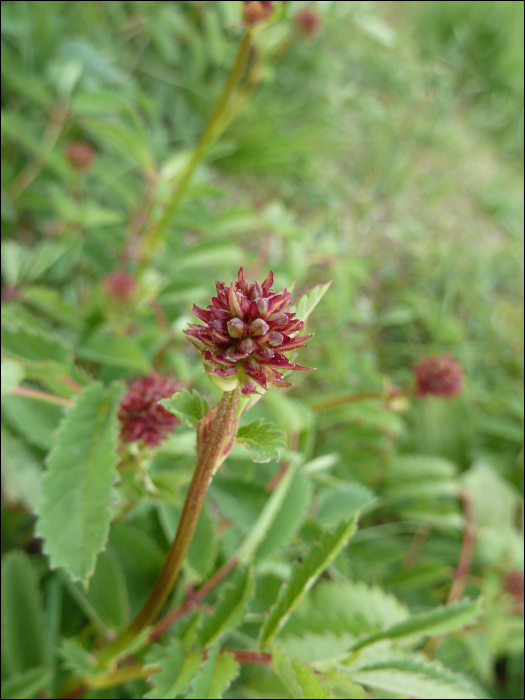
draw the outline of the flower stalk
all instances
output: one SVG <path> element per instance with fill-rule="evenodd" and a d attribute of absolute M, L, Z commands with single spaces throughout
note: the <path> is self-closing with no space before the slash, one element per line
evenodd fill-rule
<path fill-rule="evenodd" d="M 131 623 L 117 638 L 102 650 L 99 656 L 99 663 L 103 665 L 107 664 L 130 644 L 145 628 L 152 624 L 164 605 L 176 582 L 194 534 L 204 499 L 218 460 L 223 453 L 224 438 L 230 434 L 230 426 L 236 419 L 236 411 L 241 392 L 238 387 L 235 391 L 225 392 L 216 408 L 214 420 L 207 432 L 206 438 L 198 454 L 197 464 L 185 500 L 176 535 L 168 553 L 164 566 L 145 604 Z"/>
<path fill-rule="evenodd" d="M 182 175 L 177 189 L 169 205 L 159 222 L 151 226 L 142 240 L 141 262 L 142 266 L 146 265 L 152 249 L 162 239 L 178 208 L 180 203 L 190 184 L 195 170 L 209 149 L 216 141 L 231 121 L 233 117 L 230 112 L 231 102 L 244 73 L 245 68 L 252 46 L 252 31 L 248 26 L 240 44 L 236 59 L 219 100 Z"/>

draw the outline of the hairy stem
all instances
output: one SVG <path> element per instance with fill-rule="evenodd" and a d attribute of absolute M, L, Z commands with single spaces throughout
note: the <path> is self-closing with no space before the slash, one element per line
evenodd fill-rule
<path fill-rule="evenodd" d="M 163 568 L 145 604 L 131 623 L 117 638 L 101 651 L 98 659 L 101 664 L 106 663 L 124 649 L 148 626 L 154 621 L 173 589 L 192 540 L 206 493 L 226 435 L 231 422 L 235 419 L 235 413 L 240 396 L 240 387 L 233 391 L 224 393 L 217 407 L 215 418 L 200 452 L 194 474 L 187 493 L 175 538 L 170 548 Z"/>

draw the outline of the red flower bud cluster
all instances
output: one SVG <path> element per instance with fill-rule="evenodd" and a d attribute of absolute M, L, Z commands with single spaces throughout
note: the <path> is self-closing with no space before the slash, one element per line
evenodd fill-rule
<path fill-rule="evenodd" d="M 460 364 L 453 359 L 450 355 L 443 355 L 424 358 L 414 367 L 417 393 L 421 397 L 432 395 L 450 398 L 459 394 L 462 390 L 462 385 L 463 375 Z"/>
<path fill-rule="evenodd" d="M 271 287 L 273 283 L 272 271 L 261 285 L 258 281 L 248 285 L 241 266 L 238 276 L 238 281 L 227 286 L 216 281 L 217 295 L 205 310 L 194 305 L 193 312 L 205 325 L 191 324 L 189 330 L 185 331 L 191 341 L 199 350 L 204 363 L 209 366 L 209 374 L 224 380 L 233 380 L 242 385 L 242 393 L 246 395 L 256 393 L 257 385 L 267 390 L 268 383 L 281 387 L 292 386 L 284 381 L 283 370 L 305 370 L 312 369 L 289 363 L 284 353 L 303 347 L 310 336 L 297 336 L 298 332 L 304 328 L 304 323 L 295 318 L 295 314 L 287 311 L 291 296 L 285 288 L 278 294 Z"/>
<path fill-rule="evenodd" d="M 66 154 L 70 164 L 75 170 L 81 172 L 89 170 L 95 157 L 95 152 L 92 146 L 84 142 L 71 142 L 67 147 Z"/>
<path fill-rule="evenodd" d="M 295 25 L 300 34 L 305 38 L 312 38 L 320 29 L 322 22 L 319 12 L 310 8 L 304 8 L 295 15 L 294 20 Z"/>
<path fill-rule="evenodd" d="M 274 9 L 273 7 L 274 3 L 273 0 L 243 0 L 243 16 L 246 24 L 254 24 L 265 20 L 271 17 Z M 285 2 L 282 3 L 284 6 Z"/>
<path fill-rule="evenodd" d="M 181 383 L 173 378 L 154 375 L 148 377 L 135 380 L 129 387 L 121 402 L 118 417 L 121 424 L 120 438 L 127 443 L 141 440 L 150 447 L 157 447 L 168 435 L 181 422 L 176 416 L 170 413 L 158 403 L 161 399 L 171 398 L 174 393 L 182 388 Z"/>
<path fill-rule="evenodd" d="M 118 304 L 124 304 L 130 301 L 138 289 L 134 278 L 130 273 L 115 271 L 105 277 L 102 284 L 107 297 Z"/>
<path fill-rule="evenodd" d="M 524 572 L 516 569 L 506 572 L 503 578 L 503 584 L 505 591 L 511 595 L 514 599 L 518 610 L 523 614 L 524 600 Z"/>

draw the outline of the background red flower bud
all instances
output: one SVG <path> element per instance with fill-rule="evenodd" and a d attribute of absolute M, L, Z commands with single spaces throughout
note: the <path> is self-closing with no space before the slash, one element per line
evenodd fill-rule
<path fill-rule="evenodd" d="M 243 15 L 244 19 L 247 24 L 253 24 L 267 19 L 273 14 L 273 1 L 263 0 L 264 1 L 256 0 L 254 1 L 248 0 L 243 1 Z"/>
<path fill-rule="evenodd" d="M 158 403 L 161 399 L 169 398 L 182 387 L 181 383 L 173 378 L 154 375 L 148 377 L 135 380 L 129 387 L 121 402 L 118 417 L 121 424 L 120 438 L 127 443 L 140 440 L 150 447 L 157 447 L 180 422 L 176 416 L 170 413 Z"/>
<path fill-rule="evenodd" d="M 128 273 L 115 271 L 109 274 L 103 281 L 103 287 L 106 294 L 112 301 L 121 304 L 129 302 L 136 292 L 137 290 L 137 285 L 133 276 Z"/>
<path fill-rule="evenodd" d="M 71 142 L 66 149 L 66 154 L 70 164 L 74 169 L 80 172 L 89 170 L 91 167 L 95 156 L 95 152 L 93 148 L 90 144 L 83 142 Z"/>
<path fill-rule="evenodd" d="M 460 364 L 453 359 L 450 355 L 428 357 L 423 359 L 414 367 L 417 392 L 420 397 L 432 395 L 450 398 L 459 394 L 462 390 L 463 373 Z"/>
<path fill-rule="evenodd" d="M 318 32 L 321 26 L 322 22 L 319 12 L 312 8 L 304 8 L 297 13 L 294 18 L 295 26 L 301 35 L 306 38 L 311 38 Z"/>

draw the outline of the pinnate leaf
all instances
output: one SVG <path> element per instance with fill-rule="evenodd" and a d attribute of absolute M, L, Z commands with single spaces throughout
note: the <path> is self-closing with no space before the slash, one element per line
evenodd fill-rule
<path fill-rule="evenodd" d="M 435 608 L 427 612 L 414 615 L 408 619 L 395 624 L 361 638 L 352 645 L 352 650 L 356 651 L 364 647 L 379 641 L 442 634 L 447 633 L 474 622 L 480 612 L 478 602 L 466 599 L 455 603 Z"/>
<path fill-rule="evenodd" d="M 197 700 L 220 699 L 240 671 L 240 665 L 236 660 L 233 654 L 229 652 L 223 652 L 219 654 L 219 647 L 218 645 L 209 651 L 208 658 L 203 664 L 200 672 L 196 677 L 192 684 L 192 692 L 187 696 L 188 700 Z"/>
<path fill-rule="evenodd" d="M 14 673 L 23 673 L 31 669 L 47 665 L 48 659 L 45 625 L 36 575 L 29 557 L 22 552 L 18 551 L 7 554 L 3 561 L 1 590 L 2 594 L 2 646 L 6 654 L 9 665 Z"/>
<path fill-rule="evenodd" d="M 310 289 L 298 299 L 296 306 L 297 311 L 296 312 L 299 319 L 305 322 L 314 309 L 332 284 L 333 279 L 328 282 L 323 284 L 319 284 Z"/>
<path fill-rule="evenodd" d="M 259 640 L 260 646 L 265 646 L 281 629 L 290 615 L 300 602 L 303 596 L 311 587 L 320 575 L 346 544 L 356 528 L 356 518 L 349 522 L 343 520 L 333 531 L 326 531 L 323 535 L 320 542 L 312 548 L 302 563 L 294 565 L 289 582 L 281 588 L 276 602 L 270 611 L 263 625 Z"/>
<path fill-rule="evenodd" d="M 183 643 L 178 639 L 174 639 L 167 648 L 164 655 L 159 661 L 162 670 L 151 677 L 152 689 L 143 697 L 154 699 L 174 698 L 178 694 L 184 691 L 195 676 L 201 666 L 201 652 L 190 652 L 185 658 Z M 148 662 L 152 659 L 152 652 L 147 657 Z"/>
<path fill-rule="evenodd" d="M 280 458 L 279 448 L 285 448 L 286 444 L 283 438 L 283 434 L 272 424 L 265 422 L 263 418 L 239 428 L 237 434 L 237 442 L 246 446 L 255 455 L 252 459 L 256 462 L 267 462 L 272 459 L 279 460 Z"/>
<path fill-rule="evenodd" d="M 234 627 L 242 617 L 246 609 L 247 604 L 253 590 L 253 578 L 251 570 L 238 571 L 233 584 L 226 586 L 215 606 L 214 614 L 205 618 L 199 636 L 200 647 L 208 647 L 214 644 L 225 633 Z"/>
<path fill-rule="evenodd" d="M 44 665 L 39 667 L 30 669 L 22 673 L 13 675 L 1 684 L 1 697 L 13 700 L 27 700 L 36 696 L 36 694 L 47 686 L 52 677 L 52 670 Z"/>
<path fill-rule="evenodd" d="M 170 399 L 164 399 L 159 402 L 166 410 L 175 415 L 183 422 L 191 426 L 196 427 L 199 421 L 207 415 L 209 411 L 209 404 L 206 398 L 202 396 L 194 388 L 191 392 L 183 388 Z"/>
<path fill-rule="evenodd" d="M 126 367 L 144 372 L 150 371 L 150 361 L 138 343 L 134 339 L 127 337 L 116 337 L 101 333 L 93 333 L 77 351 L 79 357 L 93 362 L 120 367 Z"/>
<path fill-rule="evenodd" d="M 393 625 L 408 619 L 410 615 L 409 609 L 394 596 L 377 586 L 358 581 L 342 580 L 344 581 L 321 581 L 312 593 L 312 601 L 316 608 L 328 619 L 339 618 L 349 630 L 357 629 L 361 632 Z"/>
<path fill-rule="evenodd" d="M 73 580 L 81 580 L 85 586 L 95 567 L 96 558 L 108 536 L 110 517 L 110 504 L 113 485 L 118 476 L 115 467 L 117 459 L 115 448 L 117 431 L 116 416 L 122 389 L 121 385 L 114 385 L 107 390 L 100 384 L 96 383 L 87 388 L 68 412 L 58 432 L 56 443 L 49 457 L 48 470 L 43 479 L 40 518 L 37 528 L 38 533 L 45 541 L 44 550 L 49 556 L 53 567 L 63 566 Z"/>
<path fill-rule="evenodd" d="M 315 672 L 314 668 L 305 664 L 303 661 L 290 659 L 280 647 L 273 647 L 272 652 L 272 668 L 276 674 L 287 688 L 292 698 L 328 700 L 335 697 L 332 691 L 325 683 L 322 675 Z"/>
<path fill-rule="evenodd" d="M 76 639 L 70 638 L 63 638 L 60 648 L 60 655 L 64 661 L 66 667 L 73 672 L 81 675 L 94 673 L 96 660 Z"/>
<path fill-rule="evenodd" d="M 386 660 L 380 663 L 363 667 L 355 672 L 349 671 L 353 681 L 364 685 L 368 688 L 421 698 L 451 700 L 469 700 L 477 697 L 470 687 L 469 682 L 463 677 L 450 671 L 437 662 L 418 657 L 414 658 Z"/>
<path fill-rule="evenodd" d="M 10 393 L 15 388 L 23 381 L 25 374 L 23 366 L 18 362 L 2 358 L 1 363 L 1 393 L 2 395 Z"/>
<path fill-rule="evenodd" d="M 8 320 L 4 315 L 1 322 L 2 350 L 15 357 L 33 361 L 52 360 L 64 365 L 69 365 L 72 360 L 72 353 L 70 348 L 56 335 L 34 327 L 30 327 L 21 320 L 16 320 L 11 316 Z"/>

